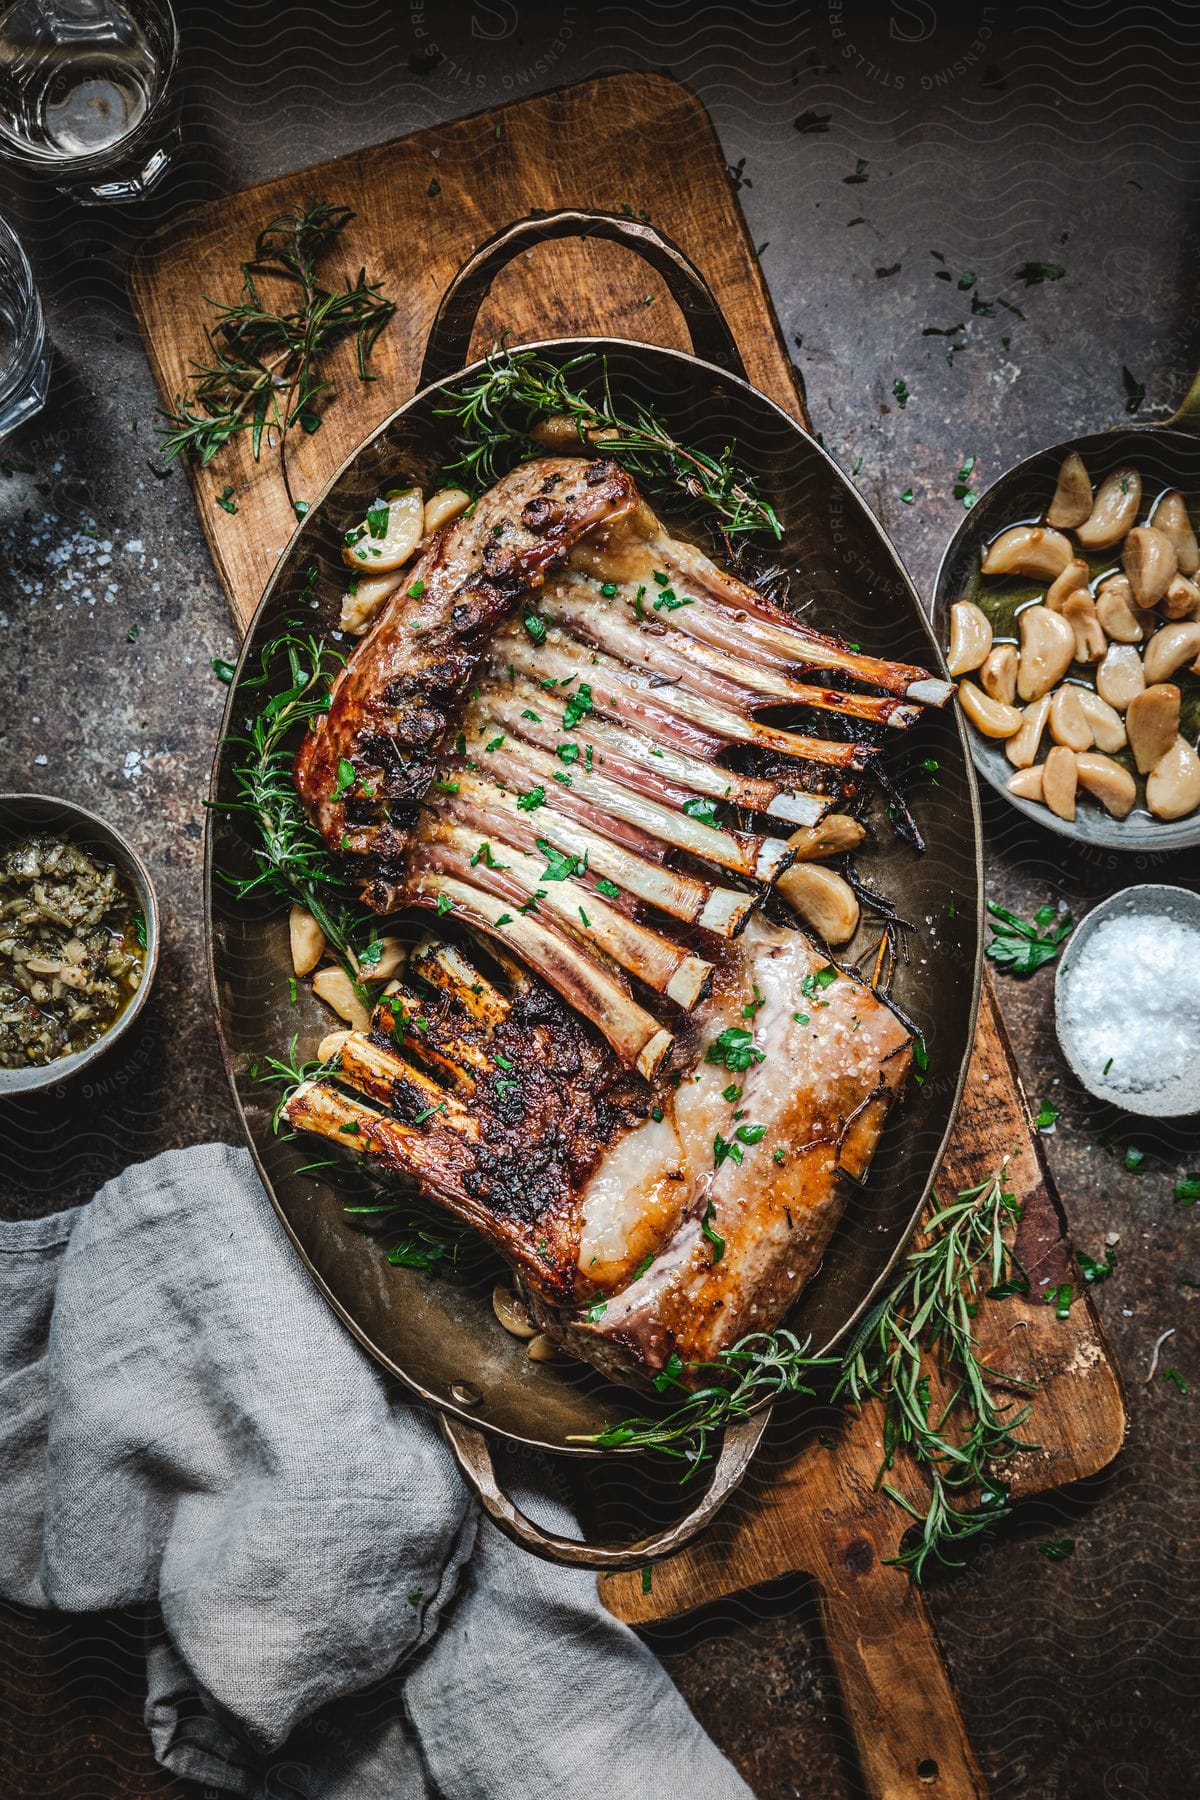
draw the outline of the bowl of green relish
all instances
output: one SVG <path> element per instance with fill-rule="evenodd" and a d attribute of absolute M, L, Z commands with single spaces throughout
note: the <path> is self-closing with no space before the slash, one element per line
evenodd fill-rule
<path fill-rule="evenodd" d="M 40 794 L 0 795 L 0 1098 L 57 1085 L 89 1065 L 125 1032 L 145 1002 L 157 964 L 159 913 L 152 882 L 140 856 L 110 824 L 74 803 Z"/>

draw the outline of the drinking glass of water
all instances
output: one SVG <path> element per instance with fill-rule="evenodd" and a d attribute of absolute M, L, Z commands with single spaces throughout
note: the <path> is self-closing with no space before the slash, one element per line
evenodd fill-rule
<path fill-rule="evenodd" d="M 20 243 L 4 220 L 0 217 L 0 439 L 33 415 L 42 407 L 48 389 L 51 351 L 46 338 L 41 305 L 28 262 Z"/>
<path fill-rule="evenodd" d="M 59 188 L 86 204 L 133 200 L 145 195 L 164 176 L 179 135 L 174 85 L 179 40 L 174 15 L 165 0 L 0 0 L 0 155 L 54 181 Z"/>

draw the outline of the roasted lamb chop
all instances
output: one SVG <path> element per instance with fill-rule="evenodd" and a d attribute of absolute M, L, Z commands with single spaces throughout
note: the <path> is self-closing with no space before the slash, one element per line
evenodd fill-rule
<path fill-rule="evenodd" d="M 312 817 L 378 911 L 420 908 L 440 914 L 468 947 L 428 939 L 331 1071 L 300 1088 L 285 1108 L 289 1123 L 357 1147 L 369 1162 L 410 1175 L 429 1196 L 475 1227 L 517 1267 L 539 1323 L 578 1355 L 623 1378 L 712 1357 L 750 1331 L 772 1329 L 813 1272 L 839 1216 L 848 1181 L 861 1180 L 911 1060 L 911 1032 L 869 986 L 837 967 L 798 930 L 765 921 L 760 902 L 797 853 L 787 834 L 813 826 L 879 752 L 875 742 L 797 733 L 758 720 L 760 710 L 788 704 L 904 730 L 949 687 L 917 667 L 869 658 L 809 629 L 663 528 L 615 462 L 579 457 L 524 463 L 432 541 L 336 682 L 329 707 L 297 754 L 296 783 Z"/>

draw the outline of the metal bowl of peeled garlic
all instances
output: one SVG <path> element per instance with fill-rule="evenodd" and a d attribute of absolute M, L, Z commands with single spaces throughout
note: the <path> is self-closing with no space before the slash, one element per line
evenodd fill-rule
<path fill-rule="evenodd" d="M 970 510 L 944 555 L 935 588 L 933 625 L 947 656 L 977 769 L 988 784 L 1037 824 L 1088 844 L 1130 851 L 1174 851 L 1200 843 L 1200 557 L 1194 522 L 1200 519 L 1200 438 L 1171 425 L 1106 432 L 1041 451 L 1007 472 Z"/>

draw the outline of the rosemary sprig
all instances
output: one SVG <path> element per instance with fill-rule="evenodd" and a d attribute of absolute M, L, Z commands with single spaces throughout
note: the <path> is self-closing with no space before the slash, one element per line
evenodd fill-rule
<path fill-rule="evenodd" d="M 211 360 L 194 362 L 190 392 L 177 396 L 159 440 L 164 464 L 183 454 L 205 468 L 236 434 L 250 431 L 254 460 L 259 460 L 264 430 L 278 428 L 281 468 L 290 501 L 286 457 L 287 432 L 297 424 L 310 435 L 323 423 L 317 400 L 334 384 L 319 373 L 322 353 L 351 334 L 355 337 L 358 377 L 372 381 L 366 365 L 377 339 L 395 310 L 363 270 L 340 290 L 325 287 L 319 277 L 320 265 L 340 240 L 354 214 L 350 208 L 313 198 L 302 209 L 276 217 L 258 233 L 252 257 L 242 265 L 243 286 L 238 302 L 209 301 L 217 316 L 205 333 Z M 286 297 L 276 308 L 264 297 L 259 284 L 263 276 L 284 282 Z"/>
<path fill-rule="evenodd" d="M 999 1399 L 996 1387 L 1029 1391 L 1029 1385 L 994 1370 L 980 1359 L 973 1320 L 983 1297 L 997 1300 L 1029 1292 L 1029 1280 L 1004 1233 L 1018 1222 L 1021 1208 L 1006 1187 L 1007 1161 L 994 1175 L 930 1217 L 922 1247 L 910 1253 L 894 1290 L 872 1310 L 846 1355 L 833 1398 L 847 1397 L 857 1406 L 874 1397 L 884 1405 L 884 1452 L 877 1483 L 922 1526 L 918 1540 L 892 1560 L 919 1583 L 930 1556 L 949 1566 L 961 1566 L 953 1552 L 965 1540 L 987 1529 L 1009 1510 L 1008 1493 L 994 1470 L 1019 1450 L 1036 1448 L 1016 1435 L 1029 1416 L 1032 1404 Z M 930 1480 L 930 1503 L 923 1514 L 884 1479 L 900 1450 L 906 1451 Z M 945 1402 L 935 1404 L 930 1391 L 930 1366 L 949 1389 Z"/>
<path fill-rule="evenodd" d="M 342 659 L 315 635 L 292 623 L 260 653 L 257 672 L 243 678 L 238 695 L 265 689 L 271 696 L 247 724 L 245 735 L 226 740 L 242 753 L 232 769 L 236 798 L 223 804 L 224 811 L 245 814 L 254 834 L 255 874 L 241 877 L 221 871 L 221 877 L 240 900 L 262 892 L 304 907 L 317 920 L 329 945 L 352 979 L 357 980 L 366 944 L 355 950 L 355 941 L 367 930 L 373 938 L 370 915 L 360 906 L 305 811 L 293 780 L 293 763 L 298 737 L 313 718 L 328 710 L 331 674 Z M 287 686 L 279 687 L 281 662 L 286 670 Z"/>
<path fill-rule="evenodd" d="M 648 494 L 685 500 L 716 515 L 729 537 L 765 529 L 780 538 L 782 530 L 774 509 L 759 493 L 751 477 L 734 462 L 732 444 L 716 456 L 680 442 L 651 408 L 636 403 L 623 415 L 614 402 L 605 358 L 584 353 L 560 366 L 533 351 L 495 349 L 483 370 L 460 388 L 447 393 L 438 413 L 457 422 L 456 457 L 444 467 L 445 479 L 482 493 L 516 463 L 538 450 L 529 433 L 540 420 L 565 416 L 574 422 L 580 444 L 586 448 L 596 442 L 634 475 Z"/>
<path fill-rule="evenodd" d="M 656 1379 L 656 1387 L 682 1386 L 677 1378 L 686 1369 L 711 1371 L 717 1378 L 712 1384 L 691 1392 L 681 1405 L 665 1415 L 633 1417 L 608 1426 L 598 1434 L 568 1440 L 593 1443 L 602 1448 L 633 1448 L 656 1451 L 685 1460 L 690 1465 L 684 1480 L 707 1458 L 710 1436 L 743 1417 L 767 1398 L 786 1394 L 813 1394 L 808 1378 L 813 1369 L 838 1366 L 838 1358 L 812 1358 L 808 1353 L 810 1340 L 801 1341 L 784 1328 L 774 1334 L 751 1333 L 710 1362 L 683 1363 L 676 1357 Z"/>
<path fill-rule="evenodd" d="M 1030 1403 L 1002 1402 L 995 1387 L 1028 1390 L 1028 1385 L 991 1369 L 980 1359 L 972 1325 L 981 1298 L 1001 1299 L 1029 1290 L 1029 1281 L 1005 1235 L 1019 1218 L 1019 1205 L 1005 1186 L 1006 1164 L 994 1175 L 930 1217 L 921 1249 L 911 1252 L 891 1293 L 872 1310 L 843 1358 L 814 1358 L 792 1333 L 752 1334 L 714 1360 L 685 1367 L 713 1372 L 715 1379 L 665 1415 L 628 1418 L 584 1440 L 604 1448 L 636 1448 L 681 1457 L 690 1464 L 685 1479 L 707 1458 L 711 1436 L 771 1397 L 814 1393 L 807 1380 L 814 1370 L 833 1367 L 839 1371 L 831 1396 L 860 1406 L 877 1397 L 884 1405 L 884 1454 L 876 1483 L 922 1526 L 918 1542 L 892 1560 L 919 1584 L 930 1557 L 956 1567 L 955 1547 L 992 1525 L 1009 1509 L 1007 1490 L 994 1474 L 995 1465 L 1032 1446 L 1015 1435 L 1029 1416 Z M 930 1503 L 924 1514 L 884 1478 L 903 1449 L 930 1479 Z M 949 1395 L 936 1411 L 930 1390 L 930 1370 L 950 1385 Z M 680 1387 L 685 1365 L 676 1358 L 655 1385 Z M 962 1504 L 977 1492 L 977 1505 Z"/>

